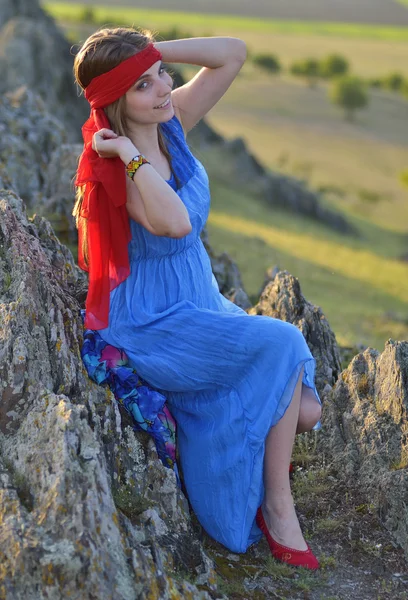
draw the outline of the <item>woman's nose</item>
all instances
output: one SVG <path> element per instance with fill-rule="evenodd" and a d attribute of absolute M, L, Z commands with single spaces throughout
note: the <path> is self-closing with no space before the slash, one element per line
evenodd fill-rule
<path fill-rule="evenodd" d="M 161 87 L 158 97 L 164 100 L 169 94 L 172 90 L 172 86 L 167 85 L 162 87 Z"/>
<path fill-rule="evenodd" d="M 161 81 L 163 88 L 163 93 L 165 94 L 172 90 L 173 88 L 173 80 L 169 74 L 168 77 L 166 79 Z"/>

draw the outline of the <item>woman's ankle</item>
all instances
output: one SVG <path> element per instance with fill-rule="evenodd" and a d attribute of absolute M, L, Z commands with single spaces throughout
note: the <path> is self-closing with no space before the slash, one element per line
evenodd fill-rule
<path fill-rule="evenodd" d="M 294 514 L 296 517 L 293 499 L 290 492 L 283 496 L 266 498 L 262 505 L 262 510 L 265 516 L 275 519 L 286 519 L 292 517 Z"/>
<path fill-rule="evenodd" d="M 266 525 L 272 537 L 280 544 L 299 550 L 306 550 L 307 548 L 294 507 L 292 497 L 291 500 L 284 508 L 279 503 L 276 511 L 274 506 L 268 508 L 266 504 L 262 504 L 262 511 Z"/>

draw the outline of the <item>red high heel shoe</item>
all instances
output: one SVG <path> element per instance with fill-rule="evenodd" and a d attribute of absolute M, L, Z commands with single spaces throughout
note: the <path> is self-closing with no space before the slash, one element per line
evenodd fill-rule
<path fill-rule="evenodd" d="M 284 546 L 275 541 L 270 534 L 266 525 L 261 508 L 259 507 L 256 514 L 256 523 L 266 537 L 273 557 L 290 565 L 303 567 L 313 570 L 319 569 L 320 566 L 319 562 L 312 552 L 308 544 L 307 545 L 307 550 L 301 551 Z"/>

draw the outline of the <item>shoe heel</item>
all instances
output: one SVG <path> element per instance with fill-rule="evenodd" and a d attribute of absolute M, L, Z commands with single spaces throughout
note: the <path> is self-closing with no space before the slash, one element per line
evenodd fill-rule
<path fill-rule="evenodd" d="M 284 546 L 275 541 L 270 534 L 264 519 L 261 507 L 259 507 L 256 514 L 256 523 L 264 534 L 266 538 L 273 557 L 278 560 L 293 566 L 297 566 L 313 570 L 321 568 L 318 560 L 311 550 L 307 543 L 307 550 L 298 550 Z"/>

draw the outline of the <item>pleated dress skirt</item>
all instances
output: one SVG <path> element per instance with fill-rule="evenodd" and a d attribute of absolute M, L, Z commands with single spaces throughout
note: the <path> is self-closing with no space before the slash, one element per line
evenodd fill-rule
<path fill-rule="evenodd" d="M 190 152 L 179 120 L 175 116 L 162 126 L 172 158 L 172 166 L 181 184 L 177 187 L 174 179 L 169 181 L 188 210 L 193 230 L 183 238 L 156 236 L 131 219 L 132 240 L 129 244 L 131 275 L 110 294 L 109 327 L 97 332 L 105 342 L 126 352 L 130 364 L 149 385 L 167 398 L 167 405 L 177 424 L 177 444 L 184 481 L 189 500 L 198 519 L 208 534 L 234 552 L 244 552 L 263 535 L 255 523 L 255 514 L 264 497 L 263 468 L 266 438 L 271 428 L 281 419 L 290 403 L 303 365 L 303 384 L 311 388 L 320 403 L 315 383 L 316 362 L 301 331 L 290 323 L 266 316 L 249 315 L 221 294 L 200 236 L 209 214 L 210 196 L 208 176 L 202 164 Z"/>

